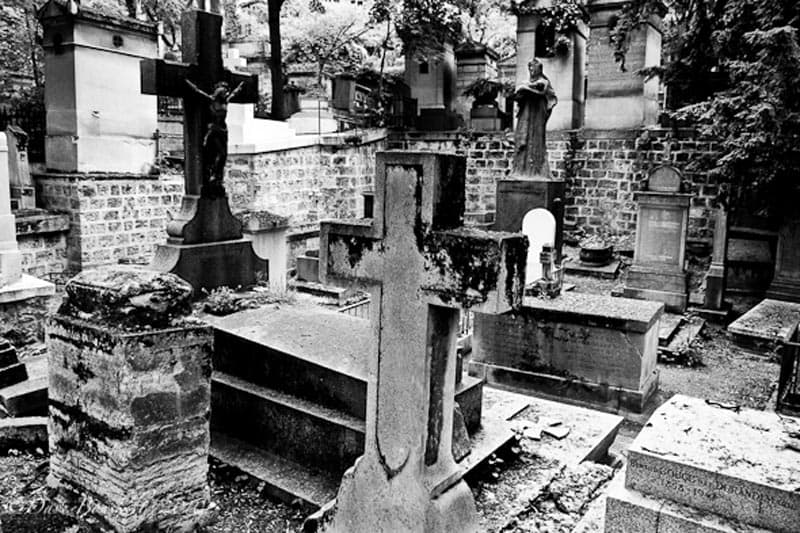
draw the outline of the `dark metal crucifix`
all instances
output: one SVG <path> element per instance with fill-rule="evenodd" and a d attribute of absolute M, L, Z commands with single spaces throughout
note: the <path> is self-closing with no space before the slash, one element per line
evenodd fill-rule
<path fill-rule="evenodd" d="M 200 10 L 191 10 L 182 15 L 182 50 L 183 62 L 163 60 L 143 60 L 141 64 L 141 89 L 142 93 L 183 98 L 184 110 L 185 191 L 187 196 L 219 197 L 225 194 L 222 181 L 227 154 L 227 129 L 225 123 L 228 103 L 255 103 L 258 99 L 258 76 L 232 72 L 223 68 L 221 33 L 222 17 L 218 14 Z"/>

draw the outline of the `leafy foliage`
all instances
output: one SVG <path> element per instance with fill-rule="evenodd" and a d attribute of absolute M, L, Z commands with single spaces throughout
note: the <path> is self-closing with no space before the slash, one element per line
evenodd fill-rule
<path fill-rule="evenodd" d="M 344 3 L 331 4 L 325 8 L 325 13 L 312 13 L 310 6 L 305 3 L 294 3 L 287 9 L 283 22 L 283 36 L 285 44 L 285 52 L 284 61 L 292 63 L 311 63 L 317 68 L 317 84 L 321 84 L 323 73 L 332 74 L 343 72 L 353 72 L 366 63 L 371 51 L 376 49 L 382 36 L 380 32 L 376 32 L 367 12 L 360 6 Z"/>
<path fill-rule="evenodd" d="M 681 36 L 668 46 L 674 58 L 664 66 L 665 79 L 674 82 L 679 92 L 678 102 L 685 105 L 674 116 L 680 120 L 690 120 L 698 125 L 701 133 L 718 141 L 722 149 L 722 156 L 712 163 L 711 173 L 725 185 L 723 201 L 749 211 L 781 216 L 797 212 L 798 188 L 800 172 L 800 6 L 792 0 L 759 1 L 755 0 L 705 0 L 686 4 L 685 12 L 678 12 L 680 22 L 673 34 L 683 29 Z M 706 92 L 699 88 L 693 102 L 693 89 L 703 83 L 712 85 L 715 91 L 706 97 Z"/>
<path fill-rule="evenodd" d="M 583 8 L 583 3 L 578 0 L 554 0 L 552 5 L 545 7 L 539 5 L 539 2 L 532 0 L 512 0 L 510 6 L 510 11 L 517 15 L 538 15 L 542 26 L 548 28 L 554 28 L 557 33 L 564 33 L 576 27 L 580 21 L 588 22 L 588 12 Z"/>
<path fill-rule="evenodd" d="M 403 50 L 420 60 L 431 60 L 442 56 L 446 44 L 457 42 L 462 33 L 461 5 L 454 0 L 403 0 L 399 3 L 395 0 L 377 0 L 372 9 L 372 17 L 378 22 L 393 21 L 397 33 L 403 44 Z"/>

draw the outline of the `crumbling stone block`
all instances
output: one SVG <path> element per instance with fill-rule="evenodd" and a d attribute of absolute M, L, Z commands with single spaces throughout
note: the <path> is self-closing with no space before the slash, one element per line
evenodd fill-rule
<path fill-rule="evenodd" d="M 150 526 L 169 531 L 191 531 L 204 520 L 209 503 L 209 490 L 207 485 L 212 337 L 211 329 L 185 319 L 192 287 L 175 275 L 117 267 L 85 272 L 68 283 L 66 301 L 48 324 L 50 473 L 48 480 L 57 505 L 69 511 L 80 507 L 96 519 L 102 528 L 126 533 Z"/>

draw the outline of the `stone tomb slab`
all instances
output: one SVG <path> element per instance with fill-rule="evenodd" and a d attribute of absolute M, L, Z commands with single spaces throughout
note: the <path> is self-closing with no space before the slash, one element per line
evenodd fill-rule
<path fill-rule="evenodd" d="M 735 341 L 746 346 L 752 346 L 764 343 L 772 343 L 790 340 L 800 322 L 800 303 L 769 299 L 765 299 L 728 326 L 728 331 L 732 334 Z"/>
<path fill-rule="evenodd" d="M 800 431 L 800 421 L 773 413 L 744 409 L 738 411 L 709 405 L 703 400 L 677 394 L 653 414 L 630 448 L 626 487 L 653 497 L 661 498 L 781 533 L 800 532 L 800 463 L 797 452 L 787 446 L 791 433 Z"/>
<path fill-rule="evenodd" d="M 520 312 L 491 316 L 476 314 L 473 341 L 473 358 L 469 366 L 470 375 L 486 379 L 490 383 L 528 392 L 569 399 L 615 410 L 621 407 L 639 412 L 657 389 L 658 373 L 656 366 L 658 339 L 658 324 L 664 308 L 662 303 L 579 293 L 563 293 L 560 297 L 552 299 L 527 298 Z"/>
<path fill-rule="evenodd" d="M 566 263 L 564 267 L 567 274 L 571 274 L 598 278 L 603 279 L 616 279 L 621 264 L 619 260 L 612 260 L 609 264 L 600 266 L 587 264 L 577 259 L 575 259 Z"/>

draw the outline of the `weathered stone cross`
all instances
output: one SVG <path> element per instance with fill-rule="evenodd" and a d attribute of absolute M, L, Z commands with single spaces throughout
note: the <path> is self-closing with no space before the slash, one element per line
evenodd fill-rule
<path fill-rule="evenodd" d="M 378 154 L 374 218 L 357 223 L 323 222 L 321 232 L 320 266 L 322 282 L 362 284 L 370 291 L 377 357 L 370 359 L 365 453 L 343 478 L 335 506 L 321 522 L 320 530 L 342 532 L 363 531 L 466 532 L 478 530 L 474 500 L 451 453 L 454 402 L 456 338 L 460 307 L 487 313 L 499 313 L 521 305 L 528 240 L 523 235 L 463 229 L 465 158 L 447 155 L 387 152 Z"/>
<path fill-rule="evenodd" d="M 227 130 L 223 127 L 228 103 L 253 103 L 258 101 L 258 76 L 231 72 L 223 68 L 221 36 L 222 15 L 201 10 L 185 11 L 182 17 L 182 62 L 163 60 L 143 60 L 141 64 L 141 89 L 143 93 L 182 98 L 184 110 L 185 198 L 177 223 L 168 228 L 169 235 L 188 245 L 193 241 L 208 242 L 242 237 L 236 231 L 214 235 L 215 227 L 207 228 L 203 239 L 184 234 L 184 228 L 198 211 L 198 198 L 225 196 L 220 182 L 209 188 L 210 175 L 221 179 L 221 169 L 227 156 Z M 224 94 L 218 90 L 221 82 L 228 84 Z M 206 218 L 215 218 L 214 210 Z M 209 157 L 209 151 L 214 152 L 214 157 Z"/>

